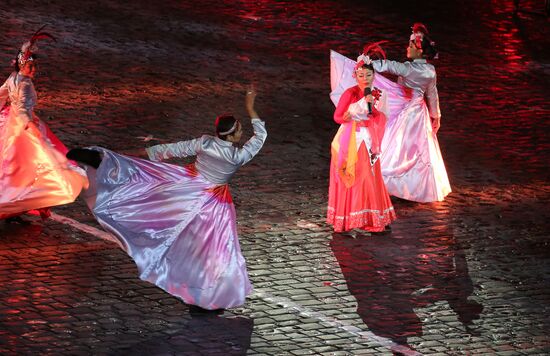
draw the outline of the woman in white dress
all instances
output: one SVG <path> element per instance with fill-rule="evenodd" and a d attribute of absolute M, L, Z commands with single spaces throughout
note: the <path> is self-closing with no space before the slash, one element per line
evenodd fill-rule
<path fill-rule="evenodd" d="M 264 122 L 260 120 L 254 109 L 255 90 L 251 89 L 246 96 L 246 105 L 254 131 L 254 136 L 241 148 L 233 146 L 240 141 L 242 132 L 241 123 L 232 116 L 221 116 L 216 121 L 216 136 L 205 135 L 192 140 L 154 146 L 146 149 L 147 154 L 152 161 L 121 155 L 100 147 L 71 150 L 66 156 L 95 168 L 87 168 L 91 189 L 85 192 L 84 197 L 100 224 L 115 235 L 120 245 L 134 260 L 137 265 L 140 278 L 154 284 L 191 305 L 210 310 L 224 309 L 242 305 L 252 289 L 238 240 L 235 210 L 229 190 L 228 182 L 240 167 L 250 161 L 260 150 L 267 136 Z M 169 158 L 197 156 L 195 163 L 184 167 L 158 162 Z"/>
<path fill-rule="evenodd" d="M 387 60 L 373 60 L 374 69 L 380 73 L 390 73 L 398 76 L 398 86 L 384 78 L 380 78 L 380 82 L 374 82 L 377 86 L 388 94 L 386 101 L 388 116 L 386 131 L 382 142 L 381 157 L 382 171 L 388 192 L 392 195 L 404 199 L 419 202 L 428 202 L 441 201 L 450 193 L 451 189 L 436 134 L 440 126 L 441 117 L 437 87 L 435 67 L 426 61 L 437 55 L 433 42 L 429 39 L 427 28 L 422 24 L 418 23 L 414 25 L 407 49 L 407 57 L 413 61 L 404 63 Z"/>

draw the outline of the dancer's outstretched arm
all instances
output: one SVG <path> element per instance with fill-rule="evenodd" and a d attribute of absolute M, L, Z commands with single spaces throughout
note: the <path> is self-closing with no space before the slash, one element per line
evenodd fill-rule
<path fill-rule="evenodd" d="M 181 141 L 176 143 L 164 144 L 157 145 L 150 147 L 146 148 L 145 150 L 150 160 L 155 161 L 159 161 L 176 157 L 183 157 L 194 156 L 200 148 L 202 139 L 200 138 L 187 141 Z"/>
<path fill-rule="evenodd" d="M 405 77 L 411 73 L 411 67 L 409 62 L 402 63 L 400 62 L 389 60 L 375 60 L 371 63 L 373 63 L 374 71 L 382 73 L 382 72 Z"/>
<path fill-rule="evenodd" d="M 129 149 L 120 151 L 120 153 L 131 156 L 134 156 L 142 158 L 147 158 L 153 161 L 159 161 L 176 157 L 184 157 L 196 155 L 196 152 L 200 145 L 201 138 L 191 140 L 176 142 L 177 143 L 161 144 L 152 146 L 147 148 Z"/>
<path fill-rule="evenodd" d="M 251 121 L 251 123 L 254 129 L 254 136 L 247 141 L 242 148 L 237 151 L 235 160 L 237 164 L 243 165 L 250 161 L 260 150 L 264 143 L 267 137 L 267 132 L 265 128 L 265 123 L 259 117 L 254 106 L 257 93 L 254 86 L 250 86 L 247 91 L 245 98 L 245 106 Z"/>

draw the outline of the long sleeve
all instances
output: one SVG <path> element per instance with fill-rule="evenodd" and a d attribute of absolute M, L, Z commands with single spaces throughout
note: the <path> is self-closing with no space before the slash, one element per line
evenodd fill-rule
<path fill-rule="evenodd" d="M 254 130 L 254 135 L 246 142 L 242 148 L 237 150 L 234 157 L 234 162 L 240 165 L 243 165 L 250 161 L 261 149 L 267 137 L 267 132 L 265 128 L 265 122 L 258 118 L 255 118 L 251 120 Z"/>
<path fill-rule="evenodd" d="M 3 85 L 0 88 L 0 110 L 5 104 L 9 94 L 8 89 L 8 85 L 6 80 Z"/>
<path fill-rule="evenodd" d="M 201 145 L 201 138 L 185 141 L 181 141 L 176 143 L 156 145 L 145 149 L 148 155 L 150 160 L 155 161 L 159 161 L 171 158 L 178 157 L 182 157 L 193 156 L 197 154 L 200 149 Z"/>
<path fill-rule="evenodd" d="M 333 117 L 335 122 L 341 124 L 345 122 L 344 119 L 344 115 L 348 109 L 352 99 L 352 90 L 348 89 L 342 95 L 335 110 L 334 115 Z"/>
<path fill-rule="evenodd" d="M 17 117 L 21 120 L 26 124 L 32 121 L 33 117 L 33 110 L 36 97 L 33 84 L 30 80 L 21 80 L 17 88 L 18 92 L 18 98 L 17 105 L 11 109 L 15 109 Z"/>
<path fill-rule="evenodd" d="M 406 77 L 410 73 L 411 69 L 410 63 L 408 62 L 403 63 L 389 60 L 376 60 L 372 62 L 375 72 L 389 73 L 394 75 Z"/>
<path fill-rule="evenodd" d="M 429 84 L 425 93 L 426 101 L 429 112 L 430 117 L 437 119 L 441 117 L 440 109 L 439 105 L 439 101 L 436 78 L 434 77 L 433 81 Z"/>

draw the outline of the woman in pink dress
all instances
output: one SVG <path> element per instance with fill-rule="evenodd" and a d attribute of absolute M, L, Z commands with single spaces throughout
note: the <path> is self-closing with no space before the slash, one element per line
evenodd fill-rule
<path fill-rule="evenodd" d="M 36 41 L 43 38 L 54 38 L 39 29 L 22 47 L 17 56 L 14 64 L 15 70 L 0 88 L 0 219 L 18 222 L 25 222 L 18 216 L 26 212 L 39 213 L 44 219 L 49 216 L 49 207 L 73 202 L 79 194 L 83 186 L 87 186 L 87 179 L 84 170 L 67 160 L 65 156 L 67 149 L 50 130 L 47 125 L 34 114 L 34 107 L 37 102 L 37 95 L 32 81 L 37 69 Z"/>
<path fill-rule="evenodd" d="M 327 216 L 327 223 L 331 224 L 336 232 L 348 231 L 356 228 L 370 232 L 382 232 L 396 217 L 390 198 L 385 187 L 381 172 L 379 157 L 381 153 L 380 146 L 384 132 L 386 119 L 384 114 L 377 109 L 377 103 L 381 93 L 372 86 L 375 74 L 370 56 L 375 53 L 384 54 L 377 45 L 366 47 L 363 55 L 359 57 L 353 73 L 358 84 L 349 88 L 343 93 L 338 102 L 334 115 L 334 121 L 341 125 L 331 145 L 331 155 L 329 197 Z"/>

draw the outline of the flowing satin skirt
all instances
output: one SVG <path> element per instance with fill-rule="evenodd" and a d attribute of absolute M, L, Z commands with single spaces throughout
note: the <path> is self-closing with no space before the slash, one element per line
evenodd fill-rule
<path fill-rule="evenodd" d="M 338 158 L 334 153 L 331 160 L 329 191 L 329 199 L 327 213 L 327 223 L 333 225 L 335 232 L 347 231 L 357 228 L 372 232 L 379 232 L 384 230 L 386 226 L 396 219 L 396 215 L 382 177 L 379 159 L 373 166 L 371 166 L 367 149 L 363 142 L 359 147 L 354 185 L 348 188 L 341 179 L 338 170 L 337 164 Z"/>
<path fill-rule="evenodd" d="M 25 125 L 14 116 L 10 114 L 10 108 L 6 107 L 0 113 L 0 219 L 21 214 L 30 211 L 73 202 L 79 194 L 82 188 L 88 185 L 85 172 L 75 164 L 66 159 L 65 154 L 67 149 L 42 121 L 37 119 L 40 136 L 25 129 Z"/>
<path fill-rule="evenodd" d="M 87 168 L 91 186 L 83 195 L 98 221 L 104 228 L 115 235 L 120 245 L 136 263 L 141 279 L 152 283 L 187 303 L 207 309 L 231 308 L 244 304 L 245 298 L 252 290 L 238 240 L 235 209 L 227 185 L 218 185 L 210 183 L 195 170 L 193 165 L 182 167 L 120 155 L 101 147 L 91 147 L 103 153 L 103 159 L 99 169 Z"/>
<path fill-rule="evenodd" d="M 427 202 L 442 201 L 451 192 L 451 188 L 437 138 L 436 134 L 432 130 L 431 121 L 425 101 L 422 95 L 389 80 L 380 75 L 376 75 L 375 85 L 387 95 L 380 110 L 385 112 L 388 119 L 384 136 L 381 145 L 381 159 L 382 173 L 389 194 L 404 199 L 419 202 Z"/>

